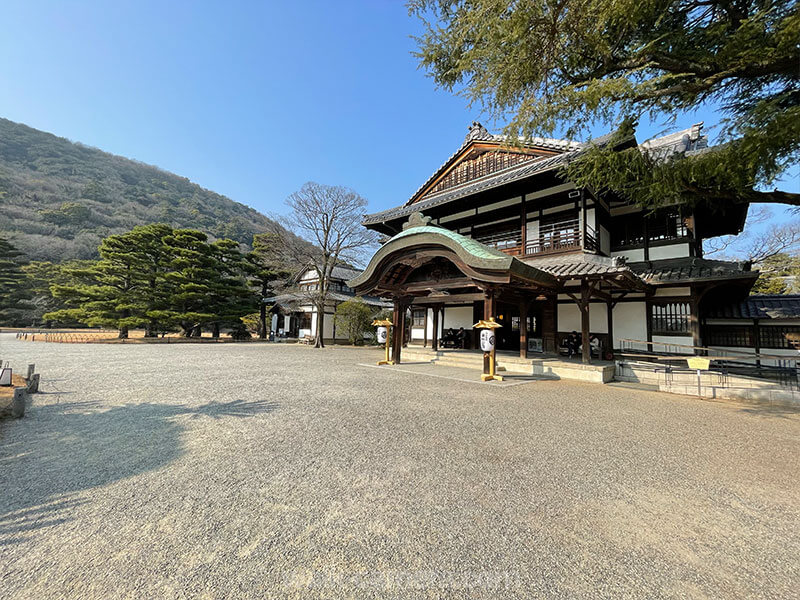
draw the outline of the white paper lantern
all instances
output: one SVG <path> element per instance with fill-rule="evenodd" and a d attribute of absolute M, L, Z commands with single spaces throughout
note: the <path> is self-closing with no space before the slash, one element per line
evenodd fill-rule
<path fill-rule="evenodd" d="M 380 345 L 386 343 L 388 336 L 388 328 L 384 326 L 379 326 L 377 329 L 377 340 Z"/>
<path fill-rule="evenodd" d="M 480 336 L 480 342 L 481 350 L 485 352 L 490 352 L 494 349 L 495 345 L 495 334 L 493 329 L 482 329 Z"/>

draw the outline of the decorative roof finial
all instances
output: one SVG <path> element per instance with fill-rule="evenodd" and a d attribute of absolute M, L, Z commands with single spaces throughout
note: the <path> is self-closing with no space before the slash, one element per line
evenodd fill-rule
<path fill-rule="evenodd" d="M 465 139 L 465 143 L 474 140 L 487 140 L 492 139 L 492 136 L 486 128 L 480 123 L 474 120 L 472 124 L 469 128 L 469 131 Z"/>
<path fill-rule="evenodd" d="M 430 225 L 431 218 L 423 215 L 422 213 L 417 211 L 410 215 L 407 222 L 403 224 L 403 230 L 415 227 L 421 227 Z"/>

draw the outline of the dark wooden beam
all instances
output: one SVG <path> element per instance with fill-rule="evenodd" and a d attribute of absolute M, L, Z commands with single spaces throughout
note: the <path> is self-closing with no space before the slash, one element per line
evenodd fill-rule
<path fill-rule="evenodd" d="M 579 303 L 579 307 L 581 314 L 582 344 L 582 362 L 587 364 L 591 363 L 591 350 L 589 342 L 590 330 L 590 300 L 592 293 L 591 285 L 587 282 L 581 286 L 581 299 Z"/>
<path fill-rule="evenodd" d="M 433 313 L 433 320 L 432 343 L 432 348 L 434 351 L 438 351 L 438 343 L 439 339 L 438 335 L 439 327 L 439 312 L 440 308 L 439 305 L 435 305 L 432 307 Z"/>
<path fill-rule="evenodd" d="M 414 297 L 410 304 L 415 305 L 427 305 L 438 304 L 440 305 L 444 303 L 451 304 L 464 304 L 473 302 L 477 300 L 483 300 L 484 295 L 481 291 L 476 293 L 470 293 L 432 296 L 420 296 Z"/>
<path fill-rule="evenodd" d="M 519 302 L 520 322 L 520 335 L 519 339 L 520 345 L 520 358 L 528 358 L 528 335 L 527 324 L 529 301 L 524 299 Z"/>

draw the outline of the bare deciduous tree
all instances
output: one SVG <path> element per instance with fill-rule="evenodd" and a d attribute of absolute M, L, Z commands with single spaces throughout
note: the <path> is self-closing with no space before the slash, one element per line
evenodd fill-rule
<path fill-rule="evenodd" d="M 800 246 L 800 220 L 772 224 L 764 231 L 754 233 L 750 228 L 754 225 L 759 225 L 774 217 L 766 207 L 754 207 L 748 217 L 748 229 L 738 236 L 724 236 L 707 240 L 704 244 L 704 256 L 716 255 L 721 258 L 726 257 L 736 258 L 747 261 L 753 264 L 758 264 L 769 258 L 781 253 L 796 251 Z"/>
<path fill-rule="evenodd" d="M 361 264 L 366 255 L 377 244 L 377 234 L 363 227 L 360 223 L 368 202 L 357 193 L 349 188 L 309 182 L 288 198 L 286 202 L 291 211 L 284 221 L 287 228 L 313 244 L 314 248 L 290 235 L 283 236 L 285 249 L 295 261 L 317 271 L 319 278 L 317 288 L 302 290 L 316 308 L 316 326 L 315 347 L 323 347 L 325 307 L 330 289 L 331 276 L 335 266 L 345 264 Z"/>

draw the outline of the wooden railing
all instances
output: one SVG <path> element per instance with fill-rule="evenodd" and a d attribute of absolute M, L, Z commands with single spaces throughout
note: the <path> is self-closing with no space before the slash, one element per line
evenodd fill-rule
<path fill-rule="evenodd" d="M 522 237 L 520 229 L 476 237 L 479 242 L 513 256 L 533 256 L 578 250 L 598 251 L 598 244 L 595 232 L 591 227 L 586 227 L 585 241 L 580 229 L 580 223 L 578 219 L 574 219 L 540 226 L 538 237 L 526 240 L 524 253 L 522 247 Z"/>

